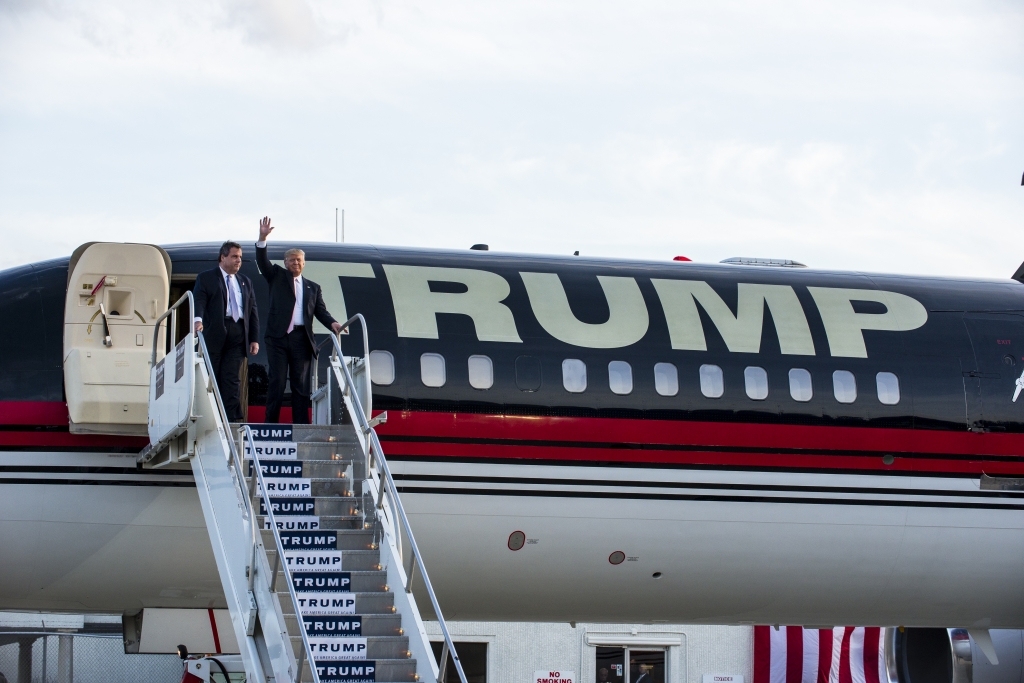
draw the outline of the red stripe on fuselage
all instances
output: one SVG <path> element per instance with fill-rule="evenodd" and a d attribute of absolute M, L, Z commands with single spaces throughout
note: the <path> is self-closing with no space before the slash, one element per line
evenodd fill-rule
<path fill-rule="evenodd" d="M 101 448 L 122 448 L 143 449 L 150 439 L 144 437 L 119 436 L 88 434 L 72 434 L 67 431 L 42 431 L 38 428 L 52 428 L 56 430 L 66 430 L 70 424 L 66 402 L 24 402 L 0 401 L 0 424 L 6 428 L 0 431 L 0 447 L 43 447 L 92 449 Z M 25 426 L 24 431 L 16 428 L 21 425 Z"/>
<path fill-rule="evenodd" d="M 496 459 L 526 459 L 802 469 L 830 469 L 1014 475 L 1024 473 L 1024 462 L 1016 462 L 1024 452 L 1024 434 L 1007 434 L 895 429 L 625 419 L 495 415 L 405 411 L 389 411 L 387 423 L 377 428 L 388 455 Z M 884 465 L 882 455 L 895 455 L 894 464 Z"/>
<path fill-rule="evenodd" d="M 0 401 L 0 425 L 16 425 L 20 424 L 38 426 L 68 426 L 69 417 L 66 403 L 58 402 L 28 402 Z"/>
<path fill-rule="evenodd" d="M 897 429 L 753 424 L 747 423 L 501 415 L 407 411 L 390 411 L 388 423 L 377 427 L 388 455 L 493 459 L 668 464 L 703 466 L 893 471 L 974 475 L 1024 476 L 1024 462 L 1016 462 L 1024 453 L 1024 434 L 982 433 Z M 67 404 L 54 402 L 0 402 L 0 424 L 9 428 L 0 432 L 0 447 L 144 448 L 147 438 L 72 434 L 60 431 L 35 431 L 39 427 L 67 427 Z M 255 406 L 250 409 L 250 420 L 260 421 L 265 409 Z M 895 455 L 893 465 L 883 465 L 882 455 Z M 281 418 L 291 418 L 286 407 Z M 9 429 L 24 424 L 27 430 Z M 463 439 L 478 443 L 455 443 Z"/>

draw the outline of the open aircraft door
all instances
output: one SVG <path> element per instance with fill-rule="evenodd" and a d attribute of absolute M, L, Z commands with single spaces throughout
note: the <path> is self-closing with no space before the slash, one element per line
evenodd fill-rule
<path fill-rule="evenodd" d="M 70 420 L 70 431 L 74 433 L 128 434 L 147 435 L 150 364 L 153 343 L 153 321 L 167 310 L 172 260 L 164 250 L 155 245 L 118 243 L 87 243 L 76 249 L 70 260 L 64 319 L 63 355 L 65 390 Z M 162 357 L 165 330 L 162 326 L 156 345 Z"/>

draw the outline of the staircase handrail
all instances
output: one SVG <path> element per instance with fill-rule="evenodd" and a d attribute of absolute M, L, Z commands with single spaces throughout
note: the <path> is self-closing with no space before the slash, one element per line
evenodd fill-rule
<path fill-rule="evenodd" d="M 210 392 L 214 398 L 219 420 L 224 426 L 224 431 L 227 436 L 229 466 L 234 470 L 237 490 L 244 501 L 243 517 L 247 518 L 252 536 L 252 551 L 250 559 L 248 575 L 248 587 L 251 600 L 252 598 L 257 561 L 257 537 L 256 520 L 250 496 L 247 496 L 244 486 L 244 476 L 239 455 L 232 438 L 230 438 L 229 421 L 217 383 L 215 374 L 202 331 L 195 331 L 195 335 L 200 356 L 203 360 L 210 382 Z M 258 666 L 260 662 L 257 654 L 253 660 Z M 253 635 L 250 628 L 249 636 Z M 190 297 L 192 292 L 187 293 Z M 299 670 L 301 675 L 301 666 Z"/>
<path fill-rule="evenodd" d="M 402 528 L 406 534 L 413 556 L 404 590 L 411 592 L 416 569 L 418 569 L 444 638 L 444 645 L 439 670 L 438 683 L 444 683 L 448 654 L 452 657 L 461 683 L 468 682 L 441 610 L 403 505 L 400 498 L 391 472 L 377 435 L 363 409 L 363 404 L 355 390 L 346 392 L 352 397 L 354 412 L 360 431 L 370 439 L 369 448 L 381 476 L 381 484 L 377 505 L 378 509 L 382 509 L 384 494 L 388 497 L 392 509 L 396 511 Z M 340 343 L 340 332 L 359 319 L 363 330 L 366 369 L 369 373 L 369 355 L 368 334 L 365 320 L 361 314 L 357 314 L 342 325 L 338 333 L 330 335 L 335 349 L 332 358 L 343 360 L 338 364 L 343 372 L 346 386 L 355 389 L 356 385 L 347 365 Z M 366 384 L 367 392 L 373 390 L 368 376 Z"/>
<path fill-rule="evenodd" d="M 274 593 L 279 567 L 287 580 L 289 594 L 293 604 L 303 645 L 301 656 L 298 661 L 295 683 L 299 683 L 305 658 L 309 657 L 314 683 L 321 683 L 316 665 L 312 657 L 312 651 L 302 616 L 288 563 L 281 560 L 285 556 L 272 506 L 264 479 L 262 467 L 256 450 L 251 427 L 246 424 L 239 431 L 240 452 L 244 452 L 244 442 L 248 441 L 252 455 L 253 474 L 250 490 L 246 500 L 251 503 L 253 490 L 258 484 L 268 517 L 277 552 L 274 565 L 271 571 L 270 591 Z M 254 572 L 250 572 L 250 589 L 254 578 Z M 255 526 L 255 510 L 253 510 L 253 523 Z"/>
<path fill-rule="evenodd" d="M 154 327 L 153 346 L 151 360 L 151 365 L 156 365 L 157 348 L 159 336 L 159 327 L 162 322 L 170 316 L 169 337 L 171 343 L 170 348 L 173 349 L 175 345 L 174 338 L 176 331 L 176 321 L 177 309 L 187 300 L 189 305 L 190 321 L 190 328 L 194 319 L 194 299 L 192 291 L 186 291 L 183 295 L 152 323 Z"/>
<path fill-rule="evenodd" d="M 239 432 L 239 444 L 237 449 L 234 440 L 228 437 L 230 463 L 236 474 L 236 480 L 245 501 L 245 509 L 252 534 L 252 552 L 248 577 L 248 591 L 253 592 L 256 572 L 258 549 L 258 534 L 257 513 L 252 500 L 257 482 L 262 490 L 261 497 L 265 503 L 276 545 L 277 555 L 268 586 L 270 593 L 275 592 L 278 569 L 284 554 L 273 511 L 263 479 L 263 475 L 250 425 L 243 425 Z M 291 576 L 286 563 L 283 564 L 284 572 L 288 580 L 289 593 L 294 607 L 303 644 L 302 657 L 298 659 L 294 683 L 300 683 L 304 659 L 309 656 L 314 683 L 320 683 L 319 676 L 311 656 L 311 648 L 305 628 Z M 209 372 L 220 417 L 225 425 L 230 425 L 227 416 L 208 354 L 202 332 L 197 332 L 202 356 Z M 254 471 L 249 490 L 244 489 L 244 471 L 240 454 L 244 452 L 244 440 L 248 440 L 251 449 Z"/>
<path fill-rule="evenodd" d="M 194 298 L 191 291 L 186 291 L 182 296 L 154 321 L 153 325 L 154 331 L 150 366 L 155 367 L 157 359 L 157 351 L 160 327 L 164 320 L 170 317 L 170 322 L 168 326 L 168 337 L 171 349 L 175 349 L 176 317 L 178 308 L 186 301 L 188 301 L 190 328 L 194 319 Z M 140 463 L 146 463 L 150 461 L 175 437 L 184 429 L 193 414 L 194 406 L 194 392 L 189 394 L 188 409 L 176 426 L 156 442 L 148 445 L 142 450 L 138 459 Z"/>

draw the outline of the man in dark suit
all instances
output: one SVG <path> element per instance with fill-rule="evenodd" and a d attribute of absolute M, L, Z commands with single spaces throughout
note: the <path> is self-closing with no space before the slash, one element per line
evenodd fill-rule
<path fill-rule="evenodd" d="M 270 286 L 270 309 L 265 332 L 269 365 L 269 382 L 266 413 L 266 423 L 278 423 L 287 376 L 291 384 L 292 408 L 292 422 L 296 424 L 309 424 L 311 363 L 317 351 L 313 331 L 314 318 L 337 333 L 342 327 L 328 312 L 323 301 L 321 288 L 318 284 L 301 276 L 304 266 L 304 252 L 299 249 L 290 249 L 284 253 L 285 268 L 272 263 L 267 255 L 266 240 L 273 228 L 268 216 L 260 221 L 260 238 L 256 245 L 257 265 Z"/>
<path fill-rule="evenodd" d="M 259 321 L 253 284 L 248 277 L 239 273 L 242 262 L 242 248 L 237 242 L 227 241 L 220 247 L 218 268 L 201 272 L 197 277 L 193 294 L 195 305 L 194 327 L 196 332 L 202 331 L 228 420 L 236 422 L 244 419 L 240 398 L 240 369 L 247 352 L 252 355 L 258 353 Z"/>

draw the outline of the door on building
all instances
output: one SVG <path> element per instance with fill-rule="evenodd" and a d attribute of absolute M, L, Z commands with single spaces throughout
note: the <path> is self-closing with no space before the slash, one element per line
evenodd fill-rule
<path fill-rule="evenodd" d="M 455 641 L 454 644 L 459 656 L 468 683 L 487 683 L 487 643 L 471 642 L 461 642 Z M 441 683 L 461 683 L 453 659 L 449 652 L 445 676 L 445 680 Z M 435 659 L 439 664 L 443 649 L 443 642 L 432 641 L 431 645 Z"/>
<path fill-rule="evenodd" d="M 596 683 L 665 683 L 665 650 L 652 649 L 634 649 L 626 647 L 598 647 L 596 654 Z"/>

